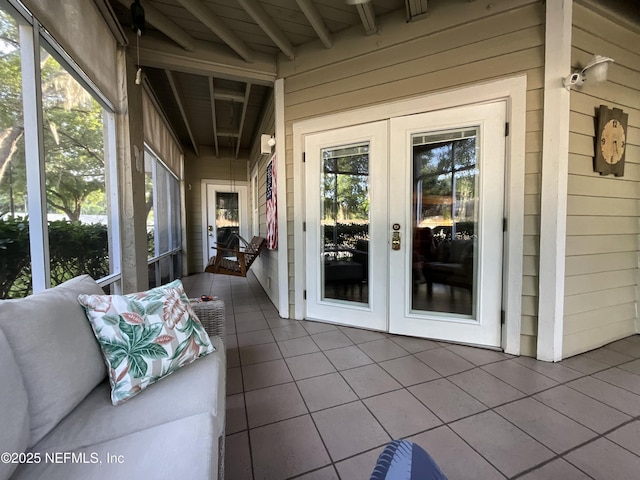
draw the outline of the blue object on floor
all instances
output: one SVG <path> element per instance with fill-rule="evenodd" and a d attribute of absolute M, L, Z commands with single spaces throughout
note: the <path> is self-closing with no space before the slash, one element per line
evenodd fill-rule
<path fill-rule="evenodd" d="M 374 470 L 369 480 L 448 480 L 442 472 L 429 454 L 419 446 L 411 442 L 404 440 L 394 440 L 386 446 L 384 450 L 379 457 Z"/>

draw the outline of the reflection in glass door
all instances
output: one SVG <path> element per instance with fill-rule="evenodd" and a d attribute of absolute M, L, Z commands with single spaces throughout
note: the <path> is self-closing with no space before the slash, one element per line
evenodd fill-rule
<path fill-rule="evenodd" d="M 440 312 L 473 316 L 474 312 L 477 271 L 477 213 L 479 172 L 476 155 L 478 127 L 427 134 L 415 134 L 411 136 L 413 171 L 413 203 L 412 210 L 415 218 L 412 235 L 412 310 Z"/>
<path fill-rule="evenodd" d="M 227 248 L 236 248 L 239 244 L 238 236 L 240 227 L 239 204 L 239 196 L 237 192 L 216 192 L 215 203 L 215 217 L 216 243 Z"/>
<path fill-rule="evenodd" d="M 369 165 L 369 142 L 360 144 L 321 149 L 322 167 L 321 189 L 322 281 L 322 299 L 335 299 L 368 304 L 368 283 L 369 203 L 368 169 Z"/>

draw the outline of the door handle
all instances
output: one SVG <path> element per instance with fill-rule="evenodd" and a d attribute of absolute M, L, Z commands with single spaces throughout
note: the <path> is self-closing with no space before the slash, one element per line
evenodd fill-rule
<path fill-rule="evenodd" d="M 400 250 L 401 246 L 401 236 L 399 231 L 396 231 L 392 232 L 392 239 L 391 243 L 393 251 L 394 250 Z"/>

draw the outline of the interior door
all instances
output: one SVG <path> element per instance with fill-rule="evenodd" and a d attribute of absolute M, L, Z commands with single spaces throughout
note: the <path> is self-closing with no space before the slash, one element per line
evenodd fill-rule
<path fill-rule="evenodd" d="M 306 265 L 307 318 L 379 330 L 387 330 L 388 299 L 387 202 L 388 180 L 388 121 L 382 121 L 318 133 L 305 137 Z"/>
<path fill-rule="evenodd" d="M 399 233 L 402 240 L 397 250 L 390 249 L 389 295 L 390 299 L 389 332 L 394 333 L 433 338 L 471 344 L 499 347 L 501 342 L 504 177 L 506 105 L 503 101 L 390 119 L 391 166 L 390 171 L 390 223 L 400 225 Z"/>

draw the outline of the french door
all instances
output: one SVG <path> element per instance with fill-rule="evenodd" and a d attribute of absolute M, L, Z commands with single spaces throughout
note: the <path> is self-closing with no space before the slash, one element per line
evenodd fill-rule
<path fill-rule="evenodd" d="M 502 265 L 506 106 L 503 101 L 388 119 L 383 121 L 317 133 L 305 136 L 306 170 L 306 246 L 307 318 L 415 336 L 497 347 L 501 340 Z"/>

